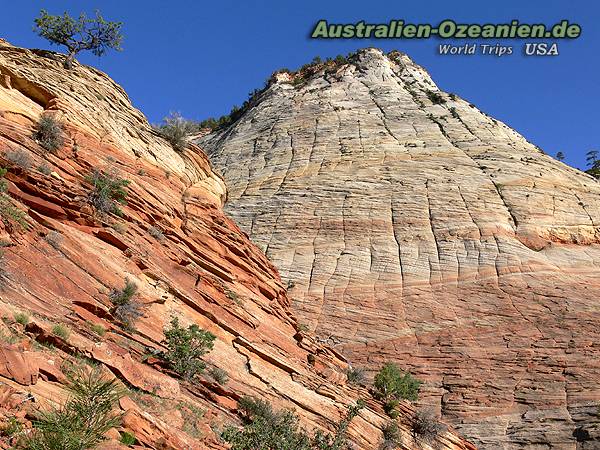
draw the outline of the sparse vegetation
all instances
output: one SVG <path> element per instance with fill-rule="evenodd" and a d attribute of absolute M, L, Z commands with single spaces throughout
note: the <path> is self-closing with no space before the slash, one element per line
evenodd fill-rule
<path fill-rule="evenodd" d="M 128 228 L 126 224 L 121 222 L 114 222 L 112 223 L 111 223 L 110 227 L 118 233 L 122 234 L 126 232 Z"/>
<path fill-rule="evenodd" d="M 435 104 L 442 104 L 446 103 L 446 99 L 439 93 L 431 90 L 427 90 L 426 92 L 427 96 L 432 103 Z"/>
<path fill-rule="evenodd" d="M 65 12 L 62 16 L 48 14 L 46 10 L 41 10 L 39 17 L 35 19 L 35 31 L 42 37 L 56 45 L 64 46 L 68 53 L 63 65 L 67 69 L 71 69 L 76 55 L 82 51 L 90 51 L 97 56 L 102 56 L 110 49 L 120 51 L 123 37 L 120 32 L 122 23 L 106 21 L 97 10 L 95 18 L 88 18 L 84 13 L 80 14 L 79 19 L 74 19 Z"/>
<path fill-rule="evenodd" d="M 191 134 L 198 131 L 199 125 L 195 122 L 185 119 L 178 113 L 172 112 L 169 116 L 164 118 L 162 123 L 158 125 L 153 125 L 153 127 L 158 134 L 170 143 L 175 151 L 182 152 L 188 146 L 188 139 Z"/>
<path fill-rule="evenodd" d="M 100 337 L 104 336 L 106 332 L 106 330 L 101 324 L 97 324 L 93 323 L 91 324 L 90 325 L 90 330 Z"/>
<path fill-rule="evenodd" d="M 43 148 L 50 152 L 54 152 L 64 145 L 64 127 L 60 121 L 49 114 L 43 114 L 37 122 L 33 137 Z"/>
<path fill-rule="evenodd" d="M 4 251 L 0 249 L 0 289 L 4 288 L 9 278 L 9 274 L 7 270 L 6 271 L 5 262 L 6 264 L 5 258 Z"/>
<path fill-rule="evenodd" d="M 412 429 L 413 437 L 427 443 L 432 443 L 437 438 L 439 434 L 445 431 L 446 427 L 436 419 L 433 413 L 428 410 L 418 410 L 416 413 L 412 423 Z"/>
<path fill-rule="evenodd" d="M 213 380 L 215 380 L 216 383 L 220 385 L 225 385 L 228 381 L 228 376 L 227 372 L 223 369 L 216 367 L 211 367 L 208 371 L 208 373 Z"/>
<path fill-rule="evenodd" d="M 346 371 L 347 379 L 348 383 L 352 384 L 361 385 L 365 383 L 366 379 L 365 369 L 358 367 L 349 367 Z"/>
<path fill-rule="evenodd" d="M 218 118 L 209 118 L 195 124 L 195 132 L 204 129 L 216 130 L 226 128 L 236 122 L 241 116 L 246 111 L 253 107 L 262 93 L 268 88 L 271 83 L 279 73 L 285 73 L 289 74 L 291 79 L 290 83 L 294 86 L 301 86 L 305 84 L 311 76 L 322 70 L 328 73 L 333 73 L 340 67 L 345 64 L 351 63 L 354 54 L 338 55 L 334 58 L 329 58 L 322 60 L 319 56 L 315 57 L 311 63 L 303 65 L 301 68 L 294 72 L 286 68 L 279 69 L 273 73 L 269 80 L 267 80 L 263 88 L 256 89 L 249 93 L 247 100 L 243 103 L 241 107 L 234 105 L 229 113 Z"/>
<path fill-rule="evenodd" d="M 565 157 L 564 153 L 561 151 L 560 151 L 556 153 L 556 159 L 561 162 L 564 161 Z"/>
<path fill-rule="evenodd" d="M 231 290 L 226 288 L 225 290 L 228 298 L 238 304 L 240 304 L 239 297 L 237 293 Z"/>
<path fill-rule="evenodd" d="M 600 160 L 598 157 L 599 152 L 596 150 L 591 150 L 586 153 L 586 160 L 589 168 L 585 172 L 598 179 L 600 179 Z"/>
<path fill-rule="evenodd" d="M 459 119 L 460 117 L 455 107 L 450 107 L 449 110 L 451 114 L 452 117 L 456 119 Z"/>
<path fill-rule="evenodd" d="M 8 186 L 6 182 L 3 178 L 7 171 L 5 168 L 0 167 L 0 216 L 5 223 L 8 224 L 12 221 L 18 224 L 21 228 L 28 229 L 29 226 L 25 219 L 25 213 L 17 208 L 13 205 L 10 197 L 6 193 L 8 190 Z"/>
<path fill-rule="evenodd" d="M 420 382 L 407 373 L 402 372 L 395 363 L 386 363 L 376 375 L 374 380 L 373 391 L 375 398 L 384 402 L 384 410 L 390 417 L 395 418 L 397 415 L 396 409 L 401 399 L 405 399 L 413 401 L 417 401 Z"/>
<path fill-rule="evenodd" d="M 47 176 L 51 174 L 52 172 L 51 168 L 50 167 L 47 163 L 43 162 L 40 166 L 37 167 L 38 172 L 39 172 Z"/>
<path fill-rule="evenodd" d="M 242 429 L 232 426 L 226 426 L 222 433 L 222 438 L 231 445 L 231 450 L 280 449 L 309 450 L 341 450 L 347 448 L 346 433 L 350 423 L 364 405 L 360 402 L 349 407 L 346 415 L 337 425 L 334 434 L 318 431 L 311 436 L 299 427 L 299 417 L 292 411 L 287 410 L 279 411 L 274 411 L 269 403 L 263 400 L 243 396 L 238 403 L 238 407 L 243 415 L 244 425 Z"/>
<path fill-rule="evenodd" d="M 202 433 L 200 429 L 201 425 L 200 420 L 204 415 L 206 411 L 190 403 L 182 402 L 176 407 L 181 413 L 184 420 L 184 424 L 183 429 L 187 434 L 193 437 L 197 438 L 201 437 Z"/>
<path fill-rule="evenodd" d="M 32 165 L 32 160 L 30 156 L 26 151 L 20 150 L 10 150 L 5 153 L 5 159 L 9 162 L 14 166 L 17 166 L 25 170 L 29 170 Z"/>
<path fill-rule="evenodd" d="M 187 380 L 191 380 L 197 375 L 203 372 L 206 366 L 201 357 L 212 350 L 214 345 L 215 335 L 207 331 L 202 329 L 195 324 L 191 324 L 186 328 L 179 326 L 179 319 L 176 317 L 171 320 L 170 329 L 165 329 L 165 344 L 168 350 L 161 355 L 163 359 L 167 362 L 171 369 Z"/>
<path fill-rule="evenodd" d="M 305 333 L 309 331 L 310 329 L 308 325 L 304 323 L 298 323 L 298 330 Z"/>
<path fill-rule="evenodd" d="M 24 326 L 25 326 L 29 323 L 30 319 L 30 315 L 24 312 L 14 313 L 14 318 L 15 322 L 16 322 Z"/>
<path fill-rule="evenodd" d="M 81 367 L 66 373 L 68 380 L 67 389 L 70 395 L 65 404 L 40 413 L 38 419 L 34 424 L 34 431 L 23 439 L 20 448 L 28 450 L 84 450 L 95 448 L 104 438 L 105 433 L 112 428 L 120 425 L 121 415 L 115 412 L 115 408 L 123 393 L 115 379 L 107 379 L 103 377 L 99 368 Z"/>
<path fill-rule="evenodd" d="M 113 288 L 109 295 L 109 298 L 113 304 L 112 313 L 115 318 L 123 324 L 126 329 L 133 329 L 135 321 L 142 316 L 142 304 L 135 299 L 138 289 L 137 285 L 128 279 L 125 279 L 125 285 L 122 289 Z"/>
<path fill-rule="evenodd" d="M 148 229 L 148 231 L 149 235 L 161 242 L 164 240 L 164 235 L 162 231 L 156 227 L 151 225 Z"/>
<path fill-rule="evenodd" d="M 111 170 L 107 172 L 95 169 L 84 179 L 94 187 L 88 197 L 88 202 L 98 211 L 102 213 L 112 213 L 122 217 L 122 211 L 119 205 L 126 205 L 127 192 L 125 188 L 129 185 L 130 181 L 119 177 L 115 171 Z"/>
<path fill-rule="evenodd" d="M 0 431 L 0 434 L 12 438 L 22 433 L 24 429 L 24 427 L 22 423 L 18 421 L 15 417 L 10 417 L 7 423 L 2 423 L 3 427 Z"/>
<path fill-rule="evenodd" d="M 380 450 L 392 450 L 397 448 L 399 444 L 400 440 L 400 431 L 398 426 L 395 421 L 391 421 L 385 425 L 383 429 L 383 441 Z"/>
<path fill-rule="evenodd" d="M 120 442 L 125 445 L 128 446 L 134 445 L 137 441 L 134 434 L 127 432 L 121 432 Z"/>
<path fill-rule="evenodd" d="M 67 341 L 70 335 L 70 331 L 68 327 L 66 325 L 62 324 L 57 324 L 53 326 L 51 331 L 53 335 L 58 337 L 65 341 Z"/>

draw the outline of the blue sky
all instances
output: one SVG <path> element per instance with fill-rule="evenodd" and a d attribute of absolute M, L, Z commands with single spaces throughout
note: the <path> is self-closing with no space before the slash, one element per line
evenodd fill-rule
<path fill-rule="evenodd" d="M 288 2 L 280 0 L 202 2 L 198 1 L 54 0 L 32 1 L 20 0 L 3 4 L 0 19 L 1 36 L 18 46 L 56 49 L 32 33 L 32 21 L 42 7 L 55 14 L 67 11 L 75 15 L 100 9 L 106 19 L 124 21 L 124 51 L 100 58 L 83 54 L 79 59 L 106 72 L 127 90 L 135 106 L 142 110 L 152 122 L 158 121 L 170 111 L 178 111 L 187 117 L 197 119 L 224 114 L 235 104 L 241 104 L 252 90 L 263 85 L 266 78 L 280 67 L 296 68 L 316 56 L 327 57 L 369 46 L 404 51 L 428 70 L 441 89 L 458 94 L 492 116 L 505 122 L 550 154 L 562 150 L 567 156 L 566 163 L 584 169 L 586 151 L 600 147 L 599 93 L 600 3 L 590 1 L 583 2 L 505 0 L 501 2 L 459 1 L 400 2 L 343 0 Z M 513 40 L 515 54 L 499 58 L 492 56 L 443 56 L 436 54 L 439 40 L 312 40 L 308 37 L 313 25 L 321 18 L 336 23 L 360 21 L 381 22 L 397 19 L 418 23 L 435 23 L 447 18 L 462 22 L 500 23 L 516 19 L 525 22 L 552 24 L 564 18 L 580 24 L 583 31 L 580 39 L 558 41 L 560 55 L 555 57 L 524 57 L 521 50 L 525 41 Z"/>

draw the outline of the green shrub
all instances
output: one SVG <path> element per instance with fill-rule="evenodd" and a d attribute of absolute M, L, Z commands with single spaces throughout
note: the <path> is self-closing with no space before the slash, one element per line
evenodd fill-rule
<path fill-rule="evenodd" d="M 427 443 L 431 443 L 447 428 L 437 420 L 432 412 L 427 410 L 418 410 L 412 422 L 412 429 L 413 437 Z"/>
<path fill-rule="evenodd" d="M 238 406 L 242 413 L 245 424 L 242 429 L 232 426 L 226 426 L 222 433 L 222 438 L 231 445 L 231 450 L 280 449 L 307 450 L 341 450 L 347 448 L 346 433 L 350 423 L 364 405 L 360 402 L 356 405 L 350 406 L 346 415 L 336 426 L 334 434 L 326 433 L 319 430 L 311 436 L 300 428 L 298 416 L 294 412 L 287 410 L 274 412 L 269 402 L 247 397 L 243 397 L 238 401 Z"/>
<path fill-rule="evenodd" d="M 395 363 L 386 363 L 374 378 L 374 382 L 373 391 L 375 398 L 384 402 L 384 408 L 389 415 L 393 418 L 399 400 L 406 399 L 413 401 L 417 401 L 420 382 L 407 373 L 402 372 Z"/>
<path fill-rule="evenodd" d="M 165 338 L 165 344 L 167 351 L 162 353 L 162 357 L 174 371 L 187 380 L 191 380 L 198 374 L 202 373 L 205 367 L 205 363 L 201 360 L 202 356 L 212 350 L 214 345 L 215 335 L 198 327 L 198 325 L 194 324 L 189 325 L 187 329 L 180 326 L 178 318 L 174 317 L 171 321 L 171 327 L 164 330 Z"/>
<path fill-rule="evenodd" d="M 28 313 L 23 312 L 19 312 L 21 313 L 15 313 L 14 315 L 14 321 L 24 326 L 26 326 L 29 322 L 30 318 Z"/>
<path fill-rule="evenodd" d="M 106 329 L 100 324 L 91 324 L 90 327 L 91 331 L 95 333 L 97 335 L 101 337 L 105 335 L 106 331 Z"/>
<path fill-rule="evenodd" d="M 1 434 L 12 438 L 13 437 L 18 435 L 22 433 L 24 429 L 24 427 L 22 423 L 18 421 L 15 417 L 11 417 L 8 419 L 8 423 L 0 433 Z"/>
<path fill-rule="evenodd" d="M 121 216 L 123 212 L 118 205 L 126 205 L 126 198 L 128 194 L 126 188 L 130 183 L 130 181 L 119 177 L 114 170 L 107 172 L 95 169 L 84 179 L 94 187 L 88 196 L 88 201 L 95 209 L 101 213 L 112 213 Z"/>
<path fill-rule="evenodd" d="M 110 293 L 109 297 L 112 303 L 116 305 L 122 305 L 128 302 L 130 302 L 137 293 L 138 289 L 137 285 L 127 278 L 126 277 L 124 287 L 121 289 L 113 288 Z"/>
<path fill-rule="evenodd" d="M 52 116 L 44 113 L 37 122 L 33 137 L 43 148 L 51 152 L 54 152 L 64 145 L 64 129 L 63 124 Z"/>
<path fill-rule="evenodd" d="M 347 379 L 348 383 L 352 384 L 361 385 L 365 383 L 366 379 L 365 371 L 363 368 L 355 367 L 349 367 L 346 371 Z"/>
<path fill-rule="evenodd" d="M 120 442 L 125 445 L 128 446 L 133 445 L 137 442 L 135 435 L 131 433 L 127 432 L 122 432 L 121 435 Z"/>
<path fill-rule="evenodd" d="M 221 385 L 225 385 L 228 381 L 228 375 L 226 371 L 220 368 L 216 367 L 211 367 L 208 372 L 208 373 L 212 379 L 213 378 L 217 384 Z"/>
<path fill-rule="evenodd" d="M 158 134 L 170 143 L 174 150 L 180 152 L 187 148 L 189 135 L 197 132 L 199 128 L 197 123 L 183 118 L 180 114 L 172 112 L 169 116 L 164 118 L 162 123 L 158 125 L 153 125 L 153 127 Z"/>
<path fill-rule="evenodd" d="M 109 298 L 114 305 L 111 312 L 116 319 L 123 323 L 126 329 L 134 329 L 133 323 L 143 314 L 142 309 L 143 305 L 134 298 L 136 296 L 138 289 L 137 285 L 128 279 L 125 279 L 125 286 L 121 289 L 113 288 L 109 295 Z"/>
<path fill-rule="evenodd" d="M 28 450 L 85 450 L 96 447 L 104 438 L 105 433 L 112 428 L 119 426 L 121 422 L 121 415 L 115 412 L 115 407 L 123 394 L 115 379 L 108 380 L 103 377 L 99 368 L 91 369 L 84 367 L 66 373 L 68 380 L 67 389 L 70 395 L 65 404 L 40 413 L 38 420 L 34 422 L 34 429 L 23 441 L 19 447 Z"/>
<path fill-rule="evenodd" d="M 70 335 L 70 331 L 68 327 L 62 324 L 57 324 L 52 327 L 52 334 L 60 338 L 65 341 L 67 341 Z"/>
<path fill-rule="evenodd" d="M 443 97 L 442 95 L 437 92 L 429 90 L 426 91 L 427 96 L 432 103 L 435 104 L 442 104 L 446 103 L 446 101 Z"/>

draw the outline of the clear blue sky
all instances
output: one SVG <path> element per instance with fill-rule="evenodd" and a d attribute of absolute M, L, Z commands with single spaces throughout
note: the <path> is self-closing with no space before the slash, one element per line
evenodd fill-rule
<path fill-rule="evenodd" d="M 135 105 L 155 123 L 170 111 L 179 111 L 186 117 L 200 119 L 228 112 L 233 104 L 241 104 L 253 89 L 261 86 L 274 70 L 282 67 L 295 68 L 317 56 L 326 57 L 368 46 L 404 51 L 428 70 L 441 89 L 459 94 L 489 114 L 505 122 L 550 154 L 562 150 L 567 156 L 566 162 L 580 168 L 585 167 L 585 151 L 600 147 L 600 57 L 600 4 L 595 1 L 457 1 L 408 2 L 341 0 L 288 2 L 280 0 L 246 1 L 204 1 L 50 0 L 36 1 L 18 0 L 2 5 L 0 27 L 2 37 L 19 46 L 57 49 L 32 33 L 32 21 L 42 7 L 55 14 L 67 11 L 76 15 L 82 10 L 91 14 L 98 7 L 107 19 L 124 21 L 124 52 L 110 54 L 100 59 L 88 54 L 78 59 L 106 72 L 126 89 Z M 420 23 L 437 22 L 445 18 L 474 23 L 502 22 L 518 19 L 522 22 L 553 24 L 563 18 L 581 24 L 583 31 L 580 39 L 559 41 L 560 55 L 555 57 L 524 57 L 520 51 L 524 41 L 512 40 L 516 54 L 500 58 L 489 56 L 441 56 L 436 53 L 438 40 L 310 40 L 307 35 L 321 17 L 335 23 L 360 21 L 381 22 L 396 19 Z"/>

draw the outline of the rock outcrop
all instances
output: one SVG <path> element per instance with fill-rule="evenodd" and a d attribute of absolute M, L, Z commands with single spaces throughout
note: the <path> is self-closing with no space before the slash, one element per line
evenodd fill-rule
<path fill-rule="evenodd" d="M 387 55 L 372 48 L 351 56 L 346 63 L 316 65 L 296 73 L 279 73 L 233 125 L 198 139 L 227 182 L 228 198 L 225 210 L 277 266 L 289 289 L 293 311 L 324 341 L 336 347 L 355 364 L 373 370 L 392 359 L 424 381 L 420 402 L 432 406 L 469 439 L 485 449 L 549 448 L 562 449 L 596 448 L 600 445 L 597 416 L 600 392 L 600 184 L 587 175 L 549 157 L 510 128 L 455 95 L 441 92 L 425 70 L 397 51 Z"/>
<path fill-rule="evenodd" d="M 16 419 L 28 428 L 32 410 L 65 400 L 63 363 L 92 360 L 121 380 L 130 392 L 119 403 L 125 413 L 122 429 L 134 434 L 141 447 L 168 449 L 224 448 L 216 433 L 225 424 L 236 422 L 237 399 L 246 394 L 270 400 L 276 408 L 295 408 L 305 428 L 330 429 L 360 397 L 367 400 L 367 406 L 351 424 L 349 434 L 357 449 L 378 448 L 387 419 L 379 404 L 371 399 L 367 389 L 348 385 L 344 371 L 348 366 L 339 353 L 299 327 L 289 308 L 287 293 L 274 266 L 221 210 L 226 191 L 222 178 L 213 172 L 205 155 L 196 145 L 178 153 L 150 127 L 144 116 L 132 106 L 125 92 L 102 72 L 76 63 L 72 71 L 64 71 L 60 56 L 52 52 L 25 50 L 1 41 L 0 46 L 0 165 L 7 168 L 8 195 L 4 197 L 0 233 L 2 243 L 0 305 L 0 433 Z M 174 315 L 185 325 L 195 323 L 216 335 L 215 348 L 205 358 L 207 365 L 227 372 L 228 383 L 205 374 L 194 384 L 180 380 L 154 356 L 163 349 L 163 330 Z M 127 205 L 122 207 L 122 216 L 98 214 L 89 203 L 91 186 L 85 177 L 97 168 L 129 180 Z M 111 290 L 122 288 L 126 279 L 137 284 L 142 314 L 131 330 L 120 325 L 111 312 Z M 53 153 L 46 150 L 33 138 L 35 125 L 44 113 L 64 123 L 65 144 Z M 399 421 L 403 449 L 417 446 L 410 429 L 414 408 L 404 402 Z M 448 449 L 473 449 L 472 445 L 450 431 L 439 436 L 438 445 Z M 104 448 L 119 448 L 117 430 Z M 0 438 L 0 448 L 6 448 L 6 438 Z"/>

